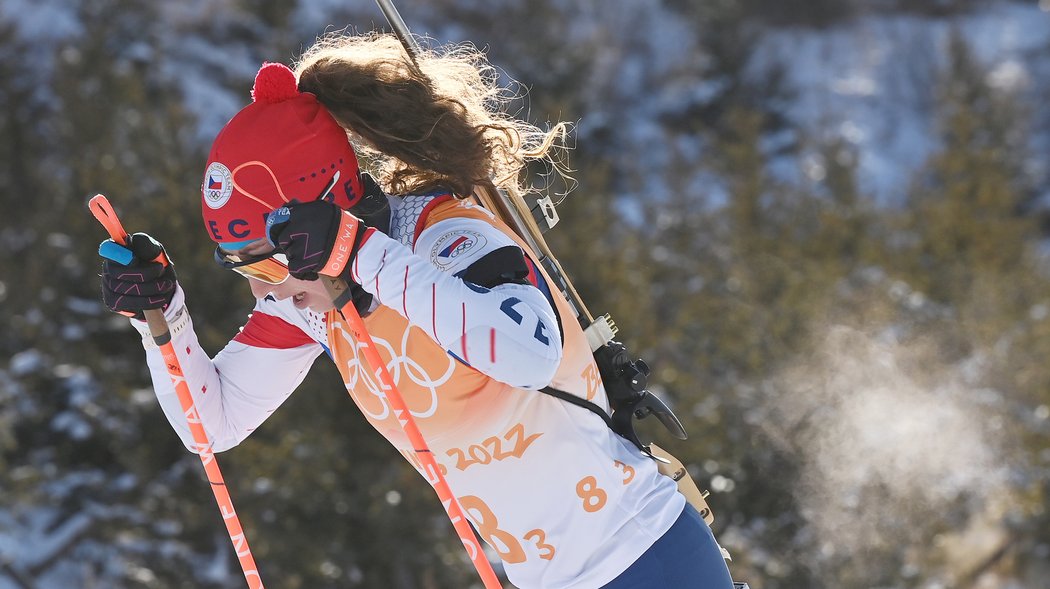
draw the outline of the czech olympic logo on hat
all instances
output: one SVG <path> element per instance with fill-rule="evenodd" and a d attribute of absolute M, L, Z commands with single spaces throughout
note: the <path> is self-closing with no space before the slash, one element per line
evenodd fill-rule
<path fill-rule="evenodd" d="M 233 191 L 232 175 L 230 171 L 226 166 L 219 162 L 212 162 L 207 168 L 204 180 L 203 189 L 204 201 L 210 209 L 218 209 L 224 206 L 229 200 Z"/>

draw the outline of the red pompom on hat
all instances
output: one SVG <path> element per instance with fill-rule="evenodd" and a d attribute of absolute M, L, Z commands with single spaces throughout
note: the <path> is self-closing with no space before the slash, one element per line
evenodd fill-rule
<path fill-rule="evenodd" d="M 202 212 L 207 231 L 212 240 L 231 250 L 265 237 L 265 217 L 271 211 L 293 200 L 303 202 L 315 200 L 327 193 L 331 194 L 333 202 L 343 208 L 349 208 L 361 198 L 363 191 L 357 158 L 344 130 L 313 94 L 299 92 L 294 72 L 282 64 L 266 62 L 257 74 L 252 92 L 253 102 L 235 115 L 220 132 L 212 145 L 202 187 Z"/>
<path fill-rule="evenodd" d="M 297 86 L 297 82 L 294 73 L 287 67 L 279 63 L 264 63 L 256 76 L 251 94 L 255 103 L 277 103 L 295 98 L 300 94 Z"/>

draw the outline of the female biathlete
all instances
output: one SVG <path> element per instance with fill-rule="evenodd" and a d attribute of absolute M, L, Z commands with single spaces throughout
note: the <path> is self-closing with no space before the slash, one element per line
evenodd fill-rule
<path fill-rule="evenodd" d="M 202 218 L 219 266 L 244 274 L 257 303 L 244 328 L 212 359 L 201 349 L 172 266 L 152 262 L 161 246 L 146 234 L 136 234 L 128 245 L 136 260 L 126 266 L 106 259 L 102 276 L 104 301 L 111 310 L 140 317 L 145 309 L 164 309 L 190 390 L 215 451 L 231 448 L 249 436 L 293 392 L 322 351 L 336 364 L 351 396 L 371 425 L 413 463 L 413 453 L 385 397 L 317 275 L 339 276 L 352 286 L 355 304 L 451 487 L 481 537 L 501 556 L 509 580 L 521 589 L 732 589 L 729 573 L 711 530 L 653 462 L 590 411 L 536 391 L 550 385 L 610 408 L 588 344 L 566 301 L 513 232 L 469 198 L 477 184 L 492 181 L 513 191 L 527 159 L 546 156 L 550 136 L 500 111 L 504 101 L 483 55 L 467 48 L 421 53 L 413 63 L 392 35 L 327 36 L 306 52 L 294 71 L 280 64 L 265 64 L 254 81 L 253 102 L 233 117 L 214 140 L 202 184 Z M 132 319 L 141 333 L 158 400 L 172 425 L 192 452 L 196 449 L 166 369 L 143 321 Z M 376 179 L 359 172 L 357 153 L 366 155 Z"/>

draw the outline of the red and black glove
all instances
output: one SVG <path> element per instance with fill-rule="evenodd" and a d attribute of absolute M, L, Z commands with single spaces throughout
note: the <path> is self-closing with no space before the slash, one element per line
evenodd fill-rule
<path fill-rule="evenodd" d="M 165 309 L 170 303 L 176 291 L 176 277 L 172 264 L 164 257 L 164 262 L 156 261 L 164 251 L 163 246 L 146 233 L 135 233 L 130 238 L 130 243 L 126 245 L 107 240 L 100 245 L 99 252 L 104 258 L 101 277 L 103 302 L 110 310 L 142 320 L 144 310 Z"/>
<path fill-rule="evenodd" d="M 291 203 L 270 213 L 267 218 L 267 232 L 270 243 L 288 257 L 289 272 L 293 277 L 304 280 L 316 280 L 319 274 L 340 278 L 352 284 L 351 268 L 358 251 L 368 232 L 373 230 L 352 214 L 329 202 L 319 200 L 303 203 Z"/>

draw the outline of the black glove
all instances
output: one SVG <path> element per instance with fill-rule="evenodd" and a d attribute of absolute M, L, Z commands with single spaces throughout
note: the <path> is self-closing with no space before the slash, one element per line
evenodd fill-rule
<path fill-rule="evenodd" d="M 331 203 L 321 200 L 302 203 L 293 202 L 270 213 L 267 218 L 267 232 L 270 242 L 288 257 L 289 272 L 293 277 L 303 280 L 316 280 L 319 274 L 341 278 L 352 284 L 351 267 L 368 227 L 355 216 Z"/>
<path fill-rule="evenodd" d="M 104 258 L 101 277 L 103 302 L 110 310 L 143 320 L 143 310 L 164 309 L 170 304 L 176 290 L 176 277 L 172 264 L 165 259 L 163 263 L 154 260 L 164 252 L 162 245 L 145 233 L 136 233 L 131 236 L 130 245 L 118 244 L 108 239 L 100 245 L 99 252 Z"/>
<path fill-rule="evenodd" d="M 364 191 L 362 198 L 348 209 L 352 214 L 359 218 L 367 225 L 375 228 L 382 233 L 389 234 L 391 211 L 388 198 L 376 181 L 367 173 L 361 173 L 362 184 Z"/>

